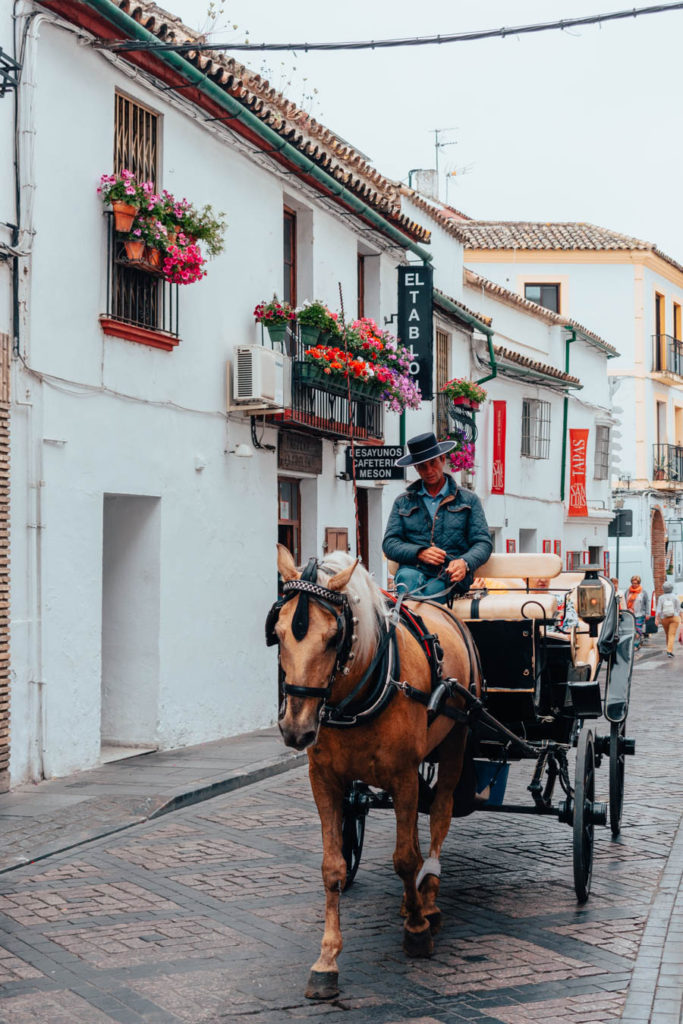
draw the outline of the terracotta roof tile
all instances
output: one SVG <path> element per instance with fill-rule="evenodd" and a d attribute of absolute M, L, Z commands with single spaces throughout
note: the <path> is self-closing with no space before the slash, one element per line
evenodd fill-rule
<path fill-rule="evenodd" d="M 431 232 L 401 212 L 401 199 L 398 185 L 381 174 L 354 148 L 272 87 L 266 79 L 221 51 L 184 51 L 184 57 L 243 105 L 290 144 L 307 156 L 340 183 L 414 239 L 427 242 Z M 203 37 L 183 23 L 179 18 L 148 0 L 112 0 L 118 7 L 166 43 L 203 42 Z"/>
<path fill-rule="evenodd" d="M 494 351 L 497 357 L 516 364 L 528 369 L 537 371 L 544 376 L 549 376 L 568 384 L 572 384 L 578 387 L 582 387 L 581 381 L 576 377 L 566 373 L 550 365 L 539 362 L 505 347 L 494 345 Z"/>
<path fill-rule="evenodd" d="M 455 212 L 444 208 L 442 204 L 430 201 L 414 190 L 404 186 L 399 187 L 401 195 L 405 196 L 415 205 L 426 213 L 448 233 L 465 245 L 468 240 L 467 236 L 460 230 L 461 221 L 455 216 Z"/>
<path fill-rule="evenodd" d="M 604 251 L 650 251 L 683 273 L 683 266 L 658 248 L 654 243 L 616 232 L 610 229 L 583 222 L 543 222 L 467 220 L 459 223 L 460 228 L 467 238 L 466 244 L 469 249 L 484 250 L 518 249 L 527 250 Z"/>
<path fill-rule="evenodd" d="M 434 288 L 434 300 L 435 304 L 439 305 L 439 299 L 441 296 L 457 307 L 462 310 L 470 316 L 480 321 L 487 326 L 491 326 L 492 322 L 492 318 L 488 316 L 472 310 L 459 300 L 454 299 L 442 290 Z"/>

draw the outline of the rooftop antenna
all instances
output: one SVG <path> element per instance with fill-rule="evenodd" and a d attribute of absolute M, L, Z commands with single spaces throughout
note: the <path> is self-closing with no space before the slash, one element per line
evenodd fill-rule
<path fill-rule="evenodd" d="M 439 136 L 448 132 L 456 131 L 458 128 L 450 128 L 448 129 L 435 129 L 433 130 L 435 138 L 435 164 L 437 184 L 437 188 L 440 192 L 439 165 L 439 151 L 445 147 L 458 144 L 456 140 L 441 142 Z"/>

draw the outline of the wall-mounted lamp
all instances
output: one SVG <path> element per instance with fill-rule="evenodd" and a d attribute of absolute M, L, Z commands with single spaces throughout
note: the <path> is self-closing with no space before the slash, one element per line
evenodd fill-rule
<path fill-rule="evenodd" d="M 254 453 L 252 447 L 246 443 L 238 443 L 235 448 L 228 451 L 228 454 L 232 454 L 239 458 L 251 458 Z"/>

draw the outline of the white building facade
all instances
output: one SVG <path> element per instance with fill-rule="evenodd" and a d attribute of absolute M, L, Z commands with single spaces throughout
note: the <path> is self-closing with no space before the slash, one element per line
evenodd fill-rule
<path fill-rule="evenodd" d="M 196 744 L 273 723 L 277 712 L 276 658 L 263 641 L 264 615 L 277 594 L 276 541 L 283 540 L 302 559 L 346 544 L 356 553 L 355 498 L 344 472 L 350 415 L 344 400 L 331 394 L 325 408 L 304 407 L 287 356 L 279 399 L 236 407 L 226 385 L 238 347 L 268 343 L 253 317 L 254 305 L 277 294 L 296 303 L 319 298 L 338 310 L 342 291 L 347 319 L 361 312 L 382 324 L 396 311 L 396 267 L 408 259 L 420 263 L 428 233 L 402 214 L 397 189 L 348 147 L 235 62 L 101 52 L 92 43 L 107 36 L 186 39 L 185 29 L 158 9 L 129 19 L 126 4 L 98 0 L 87 7 L 28 2 L 17 5 L 22 64 L 17 126 L 11 100 L 0 104 L 1 221 L 19 226 L 17 238 L 4 226 L 0 238 L 0 332 L 12 350 L 11 731 L 9 770 L 0 771 L 3 786 L 84 769 L 123 752 Z M 95 191 L 100 175 L 115 163 L 141 174 L 151 167 L 158 187 L 227 214 L 226 250 L 208 264 L 208 275 L 197 283 L 177 288 L 124 263 L 111 221 Z M 384 573 L 380 536 L 396 488 L 369 483 L 360 488 L 361 544 L 372 571 Z M 399 417 L 362 401 L 354 417 L 362 439 L 399 441 Z M 12 19 L 3 6 L 0 44 L 11 53 Z M 19 142 L 16 206 L 13 168 L 15 127 Z"/>
<path fill-rule="evenodd" d="M 618 450 L 610 456 L 615 503 L 632 513 L 632 535 L 616 539 L 610 538 L 612 565 L 616 569 L 618 553 L 620 583 L 626 586 L 633 572 L 640 575 L 648 592 L 659 593 L 667 573 L 683 584 L 683 332 L 681 314 L 683 307 L 683 267 L 651 243 L 588 224 L 576 224 L 464 221 L 458 225 L 467 239 L 466 264 L 522 296 L 541 294 L 565 317 L 587 322 L 616 345 L 621 355 L 610 361 L 609 369 L 615 412 L 619 420 Z"/>

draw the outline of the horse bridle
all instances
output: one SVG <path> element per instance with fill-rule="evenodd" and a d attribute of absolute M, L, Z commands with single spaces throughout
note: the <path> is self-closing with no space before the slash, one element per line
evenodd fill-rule
<path fill-rule="evenodd" d="M 292 620 L 292 632 L 296 641 L 300 642 L 307 635 L 309 624 L 309 600 L 313 600 L 336 618 L 336 657 L 326 687 L 301 686 L 284 683 L 283 690 L 285 696 L 326 699 L 330 696 L 335 676 L 339 673 L 348 674 L 347 662 L 353 659 L 352 645 L 357 639 L 353 629 L 359 620 L 352 614 L 349 598 L 345 593 L 331 590 L 317 583 L 318 563 L 317 558 L 311 558 L 299 579 L 288 581 L 282 586 L 283 596 L 271 607 L 266 620 L 266 644 L 271 647 L 279 642 L 275 628 L 281 610 L 284 604 L 298 594 L 299 602 Z"/>

